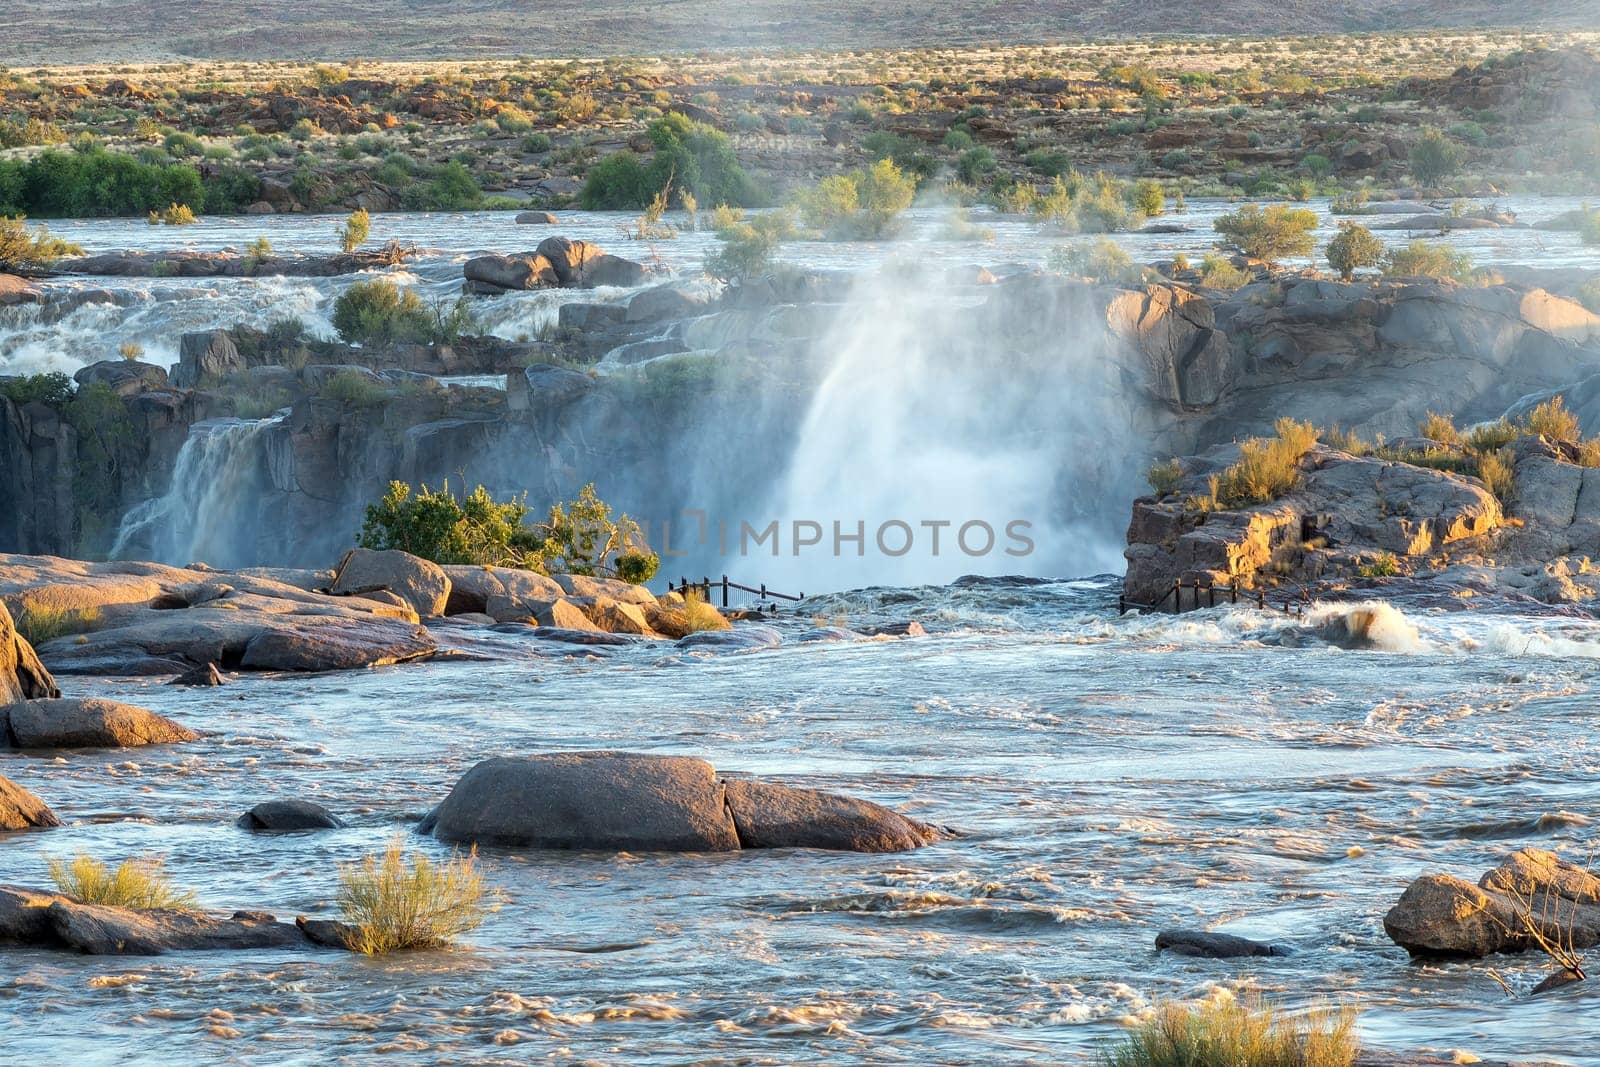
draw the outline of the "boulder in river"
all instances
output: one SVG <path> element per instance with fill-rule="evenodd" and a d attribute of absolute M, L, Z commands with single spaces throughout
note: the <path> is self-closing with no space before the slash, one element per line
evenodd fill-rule
<path fill-rule="evenodd" d="M 514 220 L 515 224 L 530 225 L 553 225 L 559 222 L 558 217 L 549 211 L 531 210 L 519 213 Z"/>
<path fill-rule="evenodd" d="M 1155 940 L 1156 951 L 1170 951 L 1178 955 L 1212 958 L 1273 957 L 1290 955 L 1289 950 L 1281 946 L 1228 934 L 1189 929 L 1171 929 L 1160 931 Z"/>
<path fill-rule="evenodd" d="M 260 832 L 285 832 L 343 828 L 346 824 L 323 805 L 302 799 L 268 801 L 257 804 L 238 819 L 236 823 L 239 828 Z"/>
<path fill-rule="evenodd" d="M 0 740 L 10 747 L 23 750 L 92 748 L 121 748 L 196 740 L 200 735 L 166 718 L 144 708 L 99 698 L 55 698 L 25 701 L 0 708 Z"/>
<path fill-rule="evenodd" d="M 34 828 L 47 828 L 61 825 L 60 820 L 46 804 L 31 792 L 0 775 L 0 831 L 10 831 Z"/>
<path fill-rule="evenodd" d="M 158 955 L 174 951 L 240 950 L 305 945 L 307 939 L 297 927 L 260 912 L 236 912 L 227 917 L 172 909 L 136 909 L 86 904 L 62 894 L 13 886 L 0 886 L 0 942 L 81 952 L 94 955 Z"/>
<path fill-rule="evenodd" d="M 1578 950 L 1600 944 L 1600 878 L 1542 849 L 1524 849 L 1514 854 L 1475 884 L 1448 874 L 1428 874 L 1414 880 L 1384 918 L 1385 933 L 1415 956 L 1480 958 L 1491 954 L 1523 952 L 1536 944 L 1532 931 Z"/>
<path fill-rule="evenodd" d="M 357 548 L 348 552 L 335 570 L 335 577 L 330 591 L 336 595 L 356 595 L 386 589 L 411 606 L 417 615 L 424 618 L 444 615 L 452 584 L 439 565 L 403 551 Z"/>
<path fill-rule="evenodd" d="M 724 852 L 748 848 L 809 848 L 879 852 L 909 850 L 935 839 L 935 830 L 878 805 L 848 797 L 743 779 L 721 780 L 709 762 L 693 758 L 592 750 L 488 759 L 471 768 L 418 828 L 444 841 L 494 846 L 569 849 Z"/>
<path fill-rule="evenodd" d="M 204 665 L 185 672 L 172 679 L 169 684 L 192 687 L 214 687 L 221 686 L 225 683 L 216 665 L 208 662 Z"/>

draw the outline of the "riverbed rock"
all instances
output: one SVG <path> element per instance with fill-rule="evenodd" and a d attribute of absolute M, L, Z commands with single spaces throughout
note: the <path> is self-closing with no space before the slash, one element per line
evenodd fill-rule
<path fill-rule="evenodd" d="M 523 225 L 553 225 L 559 222 L 557 216 L 547 211 L 525 211 L 516 215 L 514 222 Z"/>
<path fill-rule="evenodd" d="M 9 747 L 26 750 L 89 748 L 123 748 L 197 740 L 200 735 L 154 712 L 136 706 L 99 698 L 59 698 L 24 701 L 0 709 L 0 737 Z"/>
<path fill-rule="evenodd" d="M 526 617 L 532 610 L 522 610 L 521 605 L 557 599 L 564 595 L 564 590 L 552 579 L 536 572 L 518 568 L 469 565 L 446 565 L 441 568 L 452 585 L 445 610 L 446 615 L 480 613 L 492 615 L 498 621 Z M 488 609 L 491 596 L 498 598 L 503 617 Z"/>
<path fill-rule="evenodd" d="M 1290 955 L 1289 951 L 1281 946 L 1228 934 L 1189 929 L 1171 929 L 1160 931 L 1155 940 L 1156 951 L 1170 951 L 1178 955 L 1212 958 L 1268 957 Z"/>
<path fill-rule="evenodd" d="M 171 371 L 171 383 L 179 389 L 195 389 L 203 382 L 212 381 L 246 370 L 246 363 L 229 331 L 218 329 L 181 335 L 179 350 L 179 362 Z"/>
<path fill-rule="evenodd" d="M 555 288 L 564 284 L 548 259 L 536 252 L 508 255 L 494 254 L 470 258 L 462 267 L 468 291 L 489 295 L 505 292 Z"/>
<path fill-rule="evenodd" d="M 302 798 L 262 802 L 254 806 L 237 820 L 236 825 L 243 829 L 259 832 L 285 832 L 343 828 L 347 824 L 322 805 Z"/>
<path fill-rule="evenodd" d="M 4 602 L 0 600 L 0 706 L 27 699 L 45 699 L 59 697 L 60 693 L 50 673 L 40 661 L 33 647 L 18 631 L 11 615 Z"/>
<path fill-rule="evenodd" d="M 73 377 L 80 386 L 102 384 L 122 396 L 134 396 L 147 391 L 166 389 L 169 384 L 168 372 L 160 366 L 129 359 L 117 359 L 96 362 L 78 370 Z"/>
<path fill-rule="evenodd" d="M 337 595 L 349 595 L 381 590 L 392 592 L 410 605 L 418 616 L 425 618 L 444 615 L 449 599 L 451 582 L 439 565 L 403 551 L 358 548 L 350 551 L 336 568 L 336 576 L 329 591 Z"/>
<path fill-rule="evenodd" d="M 1414 880 L 1384 918 L 1384 928 L 1392 940 L 1416 956 L 1479 958 L 1496 953 L 1518 953 L 1535 946 L 1530 929 L 1581 951 L 1600 943 L 1600 879 L 1544 850 L 1526 849 L 1514 854 L 1476 885 L 1446 873 L 1428 874 Z"/>
<path fill-rule="evenodd" d="M 709 763 L 695 758 L 594 750 L 490 759 L 473 766 L 418 828 L 444 841 L 514 847 L 654 851 L 727 851 L 766 848 L 808 848 L 870 852 L 902 851 L 919 847 L 939 836 L 934 829 L 873 803 L 844 796 L 744 779 L 719 779 Z"/>
<path fill-rule="evenodd" d="M 509 847 L 657 851 L 733 851 L 740 842 L 712 765 L 698 759 L 601 751 L 498 758 L 483 761 L 469 770 L 419 828 L 443 841 Z"/>
<path fill-rule="evenodd" d="M 0 942 L 99 955 L 159 956 L 168 952 L 241 950 L 306 945 L 306 937 L 295 927 L 262 912 L 236 912 L 226 917 L 199 912 L 164 909 L 139 910 L 81 903 L 64 894 L 13 886 L 0 886 Z"/>
<path fill-rule="evenodd" d="M 938 836 L 931 828 L 874 803 L 840 795 L 744 779 L 725 780 L 726 801 L 743 848 L 804 848 L 875 853 L 906 851 L 920 847 Z"/>
<path fill-rule="evenodd" d="M 216 687 L 225 684 L 223 677 L 214 663 L 208 663 L 204 665 L 185 672 L 172 679 L 168 684 L 192 687 Z"/>
<path fill-rule="evenodd" d="M 31 792 L 7 778 L 0 776 L 0 831 L 10 831 L 61 826 L 60 820 L 46 804 Z"/>
<path fill-rule="evenodd" d="M 43 644 L 38 655 L 60 673 L 176 675 L 211 662 L 232 669 L 314 671 L 380 666 L 433 655 L 438 644 L 417 624 L 411 606 L 396 607 L 357 597 L 330 596 L 255 573 L 191 569 L 131 561 L 96 563 L 37 556 L 0 555 L 0 602 L 11 605 L 41 605 L 51 610 L 94 615 L 93 628 L 81 635 L 60 637 Z"/>
<path fill-rule="evenodd" d="M 31 282 L 15 275 L 0 273 L 0 307 L 9 307 L 24 304 L 40 303 L 43 299 L 43 291 Z"/>
<path fill-rule="evenodd" d="M 775 628 L 759 625 L 753 625 L 724 630 L 704 630 L 691 633 L 676 642 L 678 648 L 701 651 L 743 651 L 776 647 L 782 643 L 782 636 Z"/>

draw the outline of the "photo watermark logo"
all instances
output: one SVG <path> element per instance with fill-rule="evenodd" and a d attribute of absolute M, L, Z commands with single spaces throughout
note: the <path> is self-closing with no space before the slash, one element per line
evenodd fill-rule
<path fill-rule="evenodd" d="M 1019 518 L 994 523 L 983 519 L 890 519 L 871 523 L 866 519 L 821 521 L 809 519 L 731 520 L 716 518 L 701 510 L 685 509 L 670 519 L 640 523 L 646 540 L 663 560 L 703 554 L 709 549 L 724 558 L 828 556 L 834 557 L 879 555 L 886 558 L 901 558 L 915 554 L 937 557 L 959 554 L 976 559 L 999 554 L 1014 558 L 1026 558 L 1034 553 L 1033 522 Z"/>

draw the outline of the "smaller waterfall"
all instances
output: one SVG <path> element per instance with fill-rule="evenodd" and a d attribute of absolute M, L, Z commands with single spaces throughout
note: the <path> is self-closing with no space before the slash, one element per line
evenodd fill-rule
<path fill-rule="evenodd" d="M 109 556 L 117 560 L 133 549 L 139 557 L 180 566 L 199 560 L 220 566 L 253 562 L 241 531 L 244 517 L 255 512 L 246 504 L 259 492 L 264 461 L 258 442 L 263 432 L 283 421 L 283 414 L 260 420 L 225 418 L 195 422 L 178 454 L 167 492 L 130 509 L 121 522 Z"/>

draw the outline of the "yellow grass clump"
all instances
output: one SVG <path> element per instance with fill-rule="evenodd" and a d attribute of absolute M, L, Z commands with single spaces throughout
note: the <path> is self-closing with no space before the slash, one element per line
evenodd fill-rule
<path fill-rule="evenodd" d="M 1130 1035 L 1101 1053 L 1102 1067 L 1351 1067 L 1359 1048 L 1354 1032 L 1355 1016 L 1351 1010 L 1320 1009 L 1294 1017 L 1253 1001 L 1230 1000 L 1198 1006 L 1171 1004 L 1160 1007 L 1154 1017 L 1138 1025 Z"/>
<path fill-rule="evenodd" d="M 104 863 L 85 853 L 80 853 L 70 860 L 54 857 L 47 860 L 50 877 L 61 892 L 83 903 L 139 909 L 191 910 L 196 906 L 193 892 L 176 890 L 163 870 L 164 862 L 159 856 L 126 860 L 113 870 Z"/>
<path fill-rule="evenodd" d="M 475 851 L 437 864 L 422 855 L 406 857 L 403 838 L 395 837 L 380 856 L 369 855 L 357 863 L 340 865 L 338 903 L 345 922 L 353 929 L 346 939 L 349 948 L 372 956 L 402 950 L 444 947 L 482 924 L 491 908 L 491 896 L 477 867 Z"/>

